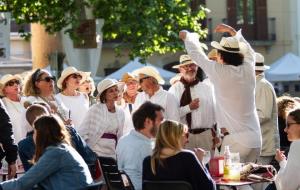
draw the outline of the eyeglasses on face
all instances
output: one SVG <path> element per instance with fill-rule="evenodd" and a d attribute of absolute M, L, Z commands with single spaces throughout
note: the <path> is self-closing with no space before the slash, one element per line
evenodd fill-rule
<path fill-rule="evenodd" d="M 82 76 L 80 74 L 74 73 L 75 74 L 71 74 L 70 77 L 76 79 L 82 79 Z"/>
<path fill-rule="evenodd" d="M 5 85 L 6 86 L 14 86 L 14 84 L 15 84 L 19 85 L 20 83 L 20 81 L 18 80 L 12 80 L 8 81 Z"/>
<path fill-rule="evenodd" d="M 294 122 L 289 123 L 287 122 L 286 124 L 287 128 L 288 128 L 293 125 L 298 124 L 300 123 Z"/>
<path fill-rule="evenodd" d="M 48 76 L 47 77 L 37 80 L 40 81 L 45 81 L 46 82 L 55 81 L 55 77 L 51 76 L 53 77 Z"/>

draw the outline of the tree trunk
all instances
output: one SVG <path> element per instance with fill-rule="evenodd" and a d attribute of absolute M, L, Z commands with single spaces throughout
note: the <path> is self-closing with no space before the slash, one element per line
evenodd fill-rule
<path fill-rule="evenodd" d="M 56 52 L 61 52 L 62 50 L 62 46 L 60 36 L 59 34 L 54 35 L 50 35 L 46 32 L 44 27 L 42 25 L 38 24 L 31 24 L 31 29 L 32 35 L 31 39 L 32 57 L 33 64 L 32 65 L 33 69 L 42 68 L 46 68 L 49 64 L 49 57 L 51 53 Z"/>

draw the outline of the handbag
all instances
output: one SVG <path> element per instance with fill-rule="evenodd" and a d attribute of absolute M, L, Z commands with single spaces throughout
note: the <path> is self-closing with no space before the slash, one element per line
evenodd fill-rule
<path fill-rule="evenodd" d="M 277 173 L 276 169 L 271 165 L 263 165 L 251 163 L 250 163 L 243 166 L 241 172 L 241 179 L 244 180 L 248 180 L 257 182 L 261 182 L 265 181 L 269 182 L 274 181 L 274 178 Z"/>

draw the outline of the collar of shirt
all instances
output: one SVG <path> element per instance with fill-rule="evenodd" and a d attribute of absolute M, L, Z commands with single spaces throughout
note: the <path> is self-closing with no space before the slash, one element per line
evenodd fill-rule
<path fill-rule="evenodd" d="M 135 130 L 132 130 L 130 133 L 135 136 L 145 141 L 147 141 L 151 143 L 152 141 L 152 140 L 141 133 Z"/>
<path fill-rule="evenodd" d="M 146 92 L 145 94 L 148 100 L 149 99 L 150 99 L 158 95 L 164 91 L 162 87 L 160 85 L 159 90 L 156 91 L 153 96 L 150 97 Z"/>

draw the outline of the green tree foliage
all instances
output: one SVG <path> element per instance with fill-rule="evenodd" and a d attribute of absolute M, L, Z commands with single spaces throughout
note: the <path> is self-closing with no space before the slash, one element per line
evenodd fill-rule
<path fill-rule="evenodd" d="M 138 56 L 145 58 L 156 52 L 162 54 L 168 52 L 174 52 L 183 48 L 182 44 L 178 39 L 178 32 L 183 29 L 194 31 L 199 33 L 201 37 L 205 37 L 207 31 L 201 27 L 200 21 L 205 18 L 206 9 L 200 6 L 198 11 L 191 11 L 190 6 L 191 0 L 1 0 L 0 7 L 0 11 L 10 11 L 18 24 L 27 23 L 39 23 L 45 26 L 47 32 L 52 33 L 60 31 L 67 26 L 73 26 L 64 31 L 72 35 L 73 29 L 77 27 L 79 22 L 83 17 L 84 7 L 89 7 L 93 12 L 94 18 L 104 18 L 105 20 L 103 31 L 104 36 L 104 40 L 113 41 L 117 39 L 121 42 L 116 48 L 119 52 L 123 48 L 129 48 L 131 58 Z"/>

